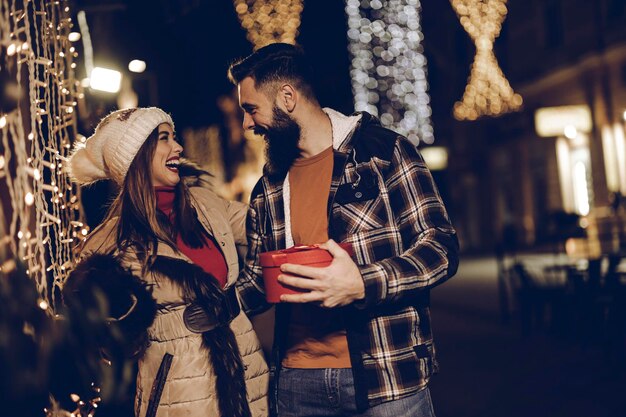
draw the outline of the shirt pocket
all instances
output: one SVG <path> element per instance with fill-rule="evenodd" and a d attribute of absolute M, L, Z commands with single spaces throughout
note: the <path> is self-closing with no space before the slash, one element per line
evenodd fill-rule
<path fill-rule="evenodd" d="M 371 187 L 354 187 L 350 184 L 344 184 L 339 189 L 333 205 L 333 219 L 338 227 L 335 229 L 343 231 L 349 236 L 356 233 L 378 229 L 388 224 L 388 219 L 383 192 L 375 185 Z"/>
<path fill-rule="evenodd" d="M 333 206 L 333 219 L 336 223 L 334 229 L 346 233 L 348 238 L 350 234 L 377 229 L 386 226 L 389 222 L 387 206 L 388 197 L 386 189 L 379 176 L 372 160 L 358 165 L 348 164 L 345 170 L 342 183 L 338 188 L 334 197 Z"/>

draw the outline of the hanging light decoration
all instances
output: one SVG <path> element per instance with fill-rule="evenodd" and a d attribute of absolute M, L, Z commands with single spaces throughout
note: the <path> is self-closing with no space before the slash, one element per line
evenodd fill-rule
<path fill-rule="evenodd" d="M 462 25 L 475 44 L 476 53 L 467 85 L 461 101 L 454 104 L 454 117 L 458 120 L 475 120 L 482 116 L 497 116 L 507 112 L 519 110 L 523 102 L 522 97 L 514 92 L 499 66 L 493 50 L 494 41 L 499 36 L 503 22 L 507 13 L 506 0 L 451 0 L 452 5 L 459 18 Z"/>
<path fill-rule="evenodd" d="M 247 38 L 254 46 L 255 50 L 271 43 L 278 42 L 294 44 L 297 36 L 301 21 L 300 17 L 303 9 L 303 4 L 302 0 L 234 0 L 234 5 L 242 26 L 247 32 Z"/>
<path fill-rule="evenodd" d="M 349 48 L 352 58 L 351 78 L 356 111 L 365 111 L 378 116 L 382 124 L 406 136 L 416 145 L 421 141 L 430 144 L 434 142 L 433 131 L 430 117 L 431 113 L 427 79 L 426 61 L 421 43 L 423 39 L 420 21 L 421 4 L 419 0 L 347 0 L 345 9 L 348 19 L 348 29 Z"/>
<path fill-rule="evenodd" d="M 0 189 L 8 191 L 11 207 L 5 219 L 0 216 L 1 230 L 7 230 L 8 238 L 0 240 L 1 251 L 9 251 L 24 264 L 30 277 L 34 280 L 41 295 L 42 305 L 54 307 L 54 292 L 47 285 L 60 286 L 68 273 L 73 259 L 72 250 L 82 227 L 77 191 L 68 178 L 66 164 L 72 141 L 76 134 L 76 93 L 78 84 L 75 78 L 73 61 L 77 56 L 69 38 L 72 22 L 68 0 L 26 0 L 0 0 L 0 39 L 3 46 L 14 53 L 1 55 L 0 68 L 24 94 L 19 93 L 15 106 L 0 116 L 3 121 L 0 131 Z M 28 79 L 28 84 L 22 85 L 23 79 Z"/>

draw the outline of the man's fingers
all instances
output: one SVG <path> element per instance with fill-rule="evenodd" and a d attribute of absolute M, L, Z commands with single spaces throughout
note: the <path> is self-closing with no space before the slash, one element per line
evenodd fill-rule
<path fill-rule="evenodd" d="M 320 245 L 320 249 L 321 248 L 328 250 L 333 257 L 333 258 L 342 257 L 348 255 L 348 253 L 340 246 L 333 240 L 331 239 L 326 242 L 325 243 Z"/>
<path fill-rule="evenodd" d="M 291 264 L 286 263 L 281 265 L 281 271 L 293 275 L 297 275 L 309 278 L 317 279 L 322 278 L 323 274 L 321 271 L 321 268 L 312 267 L 303 265 Z"/>
<path fill-rule="evenodd" d="M 303 278 L 282 274 L 278 276 L 278 280 L 280 283 L 300 289 L 309 290 L 314 290 L 319 289 L 319 282 L 308 278 Z"/>
<path fill-rule="evenodd" d="M 299 294 L 283 294 L 280 298 L 281 302 L 296 303 L 303 303 L 318 302 L 323 300 L 323 296 L 321 292 L 314 291 L 309 293 Z"/>

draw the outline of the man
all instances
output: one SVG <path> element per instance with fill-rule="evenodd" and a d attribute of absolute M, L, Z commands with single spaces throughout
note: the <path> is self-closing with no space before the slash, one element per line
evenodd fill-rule
<path fill-rule="evenodd" d="M 279 416 L 434 416 L 427 383 L 437 368 L 430 325 L 429 290 L 453 275 L 457 268 L 458 242 L 430 173 L 416 149 L 407 139 L 381 126 L 376 118 L 366 113 L 347 116 L 319 105 L 312 87 L 312 71 L 300 47 L 286 44 L 272 44 L 231 65 L 228 78 L 238 87 L 240 104 L 244 112 L 243 127 L 266 137 L 267 163 L 264 174 L 252 193 L 248 218 L 248 255 L 238 285 L 244 308 L 253 315 L 269 307 L 265 300 L 259 253 L 306 244 L 319 244 L 335 257 L 329 267 L 317 268 L 283 264 L 279 282 L 309 291 L 301 294 L 283 295 L 276 309 L 275 338 L 271 362 L 274 386 L 271 396 Z M 335 242 L 351 243 L 354 252 L 354 259 Z"/>

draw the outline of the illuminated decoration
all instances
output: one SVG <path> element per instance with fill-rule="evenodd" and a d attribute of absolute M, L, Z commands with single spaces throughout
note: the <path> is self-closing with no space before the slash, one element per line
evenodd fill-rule
<path fill-rule="evenodd" d="M 131 61 L 130 61 L 128 65 L 128 68 L 131 72 L 140 73 L 144 72 L 146 68 L 146 62 L 141 60 L 135 59 Z"/>
<path fill-rule="evenodd" d="M 580 132 L 574 140 L 566 138 L 563 134 L 556 139 L 556 148 L 557 162 L 563 209 L 567 212 L 576 213 L 583 216 L 588 215 L 593 198 L 593 190 L 590 186 L 591 172 L 591 159 L 588 144 L 588 138 L 586 134 Z"/>
<path fill-rule="evenodd" d="M 48 408 L 44 408 L 45 417 L 53 417 L 69 415 L 71 417 L 81 417 L 83 416 L 90 417 L 94 416 L 99 405 L 102 401 L 100 394 L 101 388 L 92 383 L 91 388 L 93 392 L 93 397 L 89 400 L 85 401 L 78 395 L 74 393 L 70 394 L 70 398 L 75 404 L 75 410 L 71 412 L 62 409 L 59 403 L 51 396 L 51 406 Z"/>
<path fill-rule="evenodd" d="M 55 291 L 48 285 L 61 286 L 73 262 L 72 250 L 85 227 L 80 221 L 78 191 L 68 178 L 66 163 L 76 132 L 76 93 L 78 85 L 72 64 L 77 55 L 68 39 L 72 23 L 68 0 L 0 0 L 0 38 L 3 48 L 15 50 L 13 54 L 0 54 L 0 68 L 24 94 L 18 94 L 16 104 L 0 117 L 2 124 L 0 131 L 0 189 L 11 205 L 0 219 L 7 234 L 0 239 L 1 252 L 7 251 L 24 263 L 28 274 L 35 282 L 41 297 L 40 307 L 53 308 Z M 24 79 L 28 79 L 28 83 L 21 84 Z"/>
<path fill-rule="evenodd" d="M 242 26 L 247 32 L 247 38 L 253 45 L 255 50 L 271 43 L 280 42 L 285 43 L 294 44 L 297 36 L 301 21 L 301 15 L 303 8 L 303 4 L 302 0 L 234 0 L 234 6 Z"/>
<path fill-rule="evenodd" d="M 120 90 L 122 75 L 119 71 L 100 67 L 95 67 L 91 72 L 89 79 L 89 85 L 91 89 L 111 93 L 116 93 Z"/>
<path fill-rule="evenodd" d="M 589 212 L 589 204 L 588 187 L 586 167 L 584 162 L 579 161 L 574 164 L 573 171 L 574 197 L 575 201 L 576 212 L 585 217 Z"/>
<path fill-rule="evenodd" d="M 352 59 L 351 77 L 356 110 L 368 112 L 379 117 L 383 125 L 405 136 L 416 145 L 421 141 L 428 144 L 433 143 L 434 139 L 431 121 L 430 99 L 427 92 L 426 61 L 421 43 L 423 36 L 421 31 L 420 16 L 421 5 L 419 0 L 347 0 L 345 9 L 348 19 L 348 29 L 349 49 Z"/>
<path fill-rule="evenodd" d="M 534 114 L 535 128 L 538 135 L 542 137 L 555 137 L 563 135 L 571 139 L 570 136 L 575 136 L 574 132 L 591 133 L 592 125 L 591 111 L 587 105 L 572 105 L 570 106 L 563 106 L 539 108 Z"/>
<path fill-rule="evenodd" d="M 72 42 L 76 42 L 81 39 L 81 34 L 78 32 L 72 32 L 68 35 L 68 39 Z"/>
<path fill-rule="evenodd" d="M 431 171 L 445 170 L 448 165 L 448 150 L 444 147 L 432 146 L 428 146 L 421 149 L 420 151 L 424 160 Z"/>
<path fill-rule="evenodd" d="M 522 97 L 514 92 L 499 66 L 493 50 L 494 41 L 499 36 L 502 23 L 507 15 L 506 0 L 451 0 L 452 5 L 459 18 L 462 25 L 475 44 L 476 53 L 467 85 L 461 101 L 454 104 L 454 117 L 458 120 L 475 120 L 482 116 L 496 116 L 509 112 L 519 110 L 523 102 Z"/>
<path fill-rule="evenodd" d="M 626 196 L 626 138 L 624 134 L 623 126 L 620 122 L 612 125 L 606 125 L 602 127 L 602 144 L 606 177 L 607 187 L 611 192 L 620 192 Z"/>

